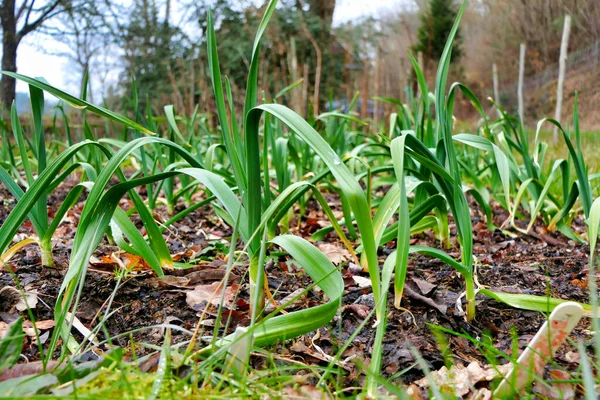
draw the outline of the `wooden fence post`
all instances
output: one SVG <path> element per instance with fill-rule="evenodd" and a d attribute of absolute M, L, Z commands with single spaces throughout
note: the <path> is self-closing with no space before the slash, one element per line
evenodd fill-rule
<path fill-rule="evenodd" d="M 375 78 L 374 76 L 375 82 L 375 96 L 382 96 L 381 89 L 382 72 L 381 68 L 382 64 L 381 59 L 382 55 L 381 54 L 381 48 L 382 47 L 378 46 L 376 55 L 375 64 Z M 379 114 L 380 103 L 378 100 L 374 100 L 374 104 L 373 105 L 374 109 L 373 114 L 373 119 L 376 127 L 379 128 L 379 122 L 380 112 Z"/>
<path fill-rule="evenodd" d="M 524 86 L 525 57 L 526 53 L 526 44 L 521 42 L 520 47 L 519 74 L 518 81 L 518 110 L 522 125 L 524 123 L 524 96 L 523 94 Z"/>
<path fill-rule="evenodd" d="M 494 100 L 497 106 L 500 106 L 499 84 L 498 80 L 498 76 L 497 67 L 496 63 L 493 63 L 493 84 L 494 96 Z M 497 112 L 499 119 L 502 115 L 501 113 L 497 108 Z"/>
<path fill-rule="evenodd" d="M 562 102 L 563 98 L 564 82 L 566 66 L 568 45 L 571 23 L 571 18 L 570 14 L 565 16 L 561 45 L 559 61 L 559 72 L 557 90 L 557 92 L 555 119 L 560 122 L 561 120 Z M 553 133 L 553 141 L 554 145 L 558 144 L 558 128 L 555 126 Z"/>
<path fill-rule="evenodd" d="M 369 106 L 368 108 L 369 90 L 369 77 L 370 61 L 367 56 L 364 61 L 363 71 L 361 97 L 362 95 L 361 114 L 361 118 L 365 120 L 368 116 Z"/>

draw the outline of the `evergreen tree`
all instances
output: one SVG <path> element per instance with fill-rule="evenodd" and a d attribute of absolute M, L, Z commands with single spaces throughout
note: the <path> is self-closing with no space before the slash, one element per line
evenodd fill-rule
<path fill-rule="evenodd" d="M 188 45 L 186 38 L 180 28 L 169 23 L 170 9 L 170 1 L 164 3 L 164 17 L 160 16 L 163 3 L 159 0 L 135 0 L 132 5 L 130 16 L 119 39 L 124 53 L 125 70 L 121 77 L 122 84 L 127 94 L 131 93 L 131 75 L 135 77 L 137 84 L 140 103 L 144 109 L 146 97 L 158 98 L 159 102 L 165 103 L 171 101 L 169 98 L 159 98 L 163 95 L 169 96 L 174 90 L 174 78 L 180 75 L 177 60 L 189 58 L 189 53 L 193 51 Z"/>
<path fill-rule="evenodd" d="M 421 15 L 421 25 L 418 31 L 418 42 L 413 49 L 416 52 L 421 52 L 426 62 L 430 60 L 440 60 L 442 53 L 446 42 L 457 14 L 457 11 L 454 6 L 454 0 L 429 0 L 429 8 Z M 456 38 L 453 47 L 452 56 L 452 60 L 458 59 L 462 53 L 460 46 L 460 32 L 457 32 Z"/>

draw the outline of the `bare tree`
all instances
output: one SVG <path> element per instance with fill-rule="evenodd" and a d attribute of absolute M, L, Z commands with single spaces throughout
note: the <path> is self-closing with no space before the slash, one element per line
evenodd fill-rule
<path fill-rule="evenodd" d="M 41 4 L 35 0 L 23 0 L 18 6 L 16 0 L 4 0 L 0 2 L 0 22 L 2 27 L 3 35 L 2 40 L 3 44 L 2 65 L 2 70 L 16 72 L 17 70 L 17 50 L 20 43 L 23 38 L 30 33 L 37 30 L 49 20 L 62 12 L 68 7 L 73 7 L 72 1 L 62 0 L 53 0 L 47 1 Z M 16 84 L 14 80 L 3 75 L 0 86 L 0 96 L 5 105 L 9 105 L 15 97 Z"/>
<path fill-rule="evenodd" d="M 113 3 L 109 0 L 89 2 L 76 10 L 69 8 L 57 18 L 57 26 L 47 30 L 48 34 L 65 45 L 65 49 L 57 51 L 51 50 L 52 54 L 64 57 L 70 61 L 69 65 L 74 67 L 75 72 L 79 75 L 79 83 L 83 84 L 86 72 L 90 72 L 92 65 L 99 64 L 92 62 L 103 56 L 108 59 L 110 54 L 114 50 L 113 45 L 116 40 L 116 33 L 118 26 L 112 11 Z M 89 93 L 89 100 L 94 101 L 92 89 Z"/>

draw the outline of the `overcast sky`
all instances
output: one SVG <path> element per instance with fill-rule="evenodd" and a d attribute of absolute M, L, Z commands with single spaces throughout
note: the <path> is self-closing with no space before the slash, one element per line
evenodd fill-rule
<path fill-rule="evenodd" d="M 73 69 L 68 68 L 67 60 L 62 57 L 50 55 L 40 51 L 39 45 L 49 49 L 58 48 L 58 44 L 50 38 L 34 34 L 26 37 L 19 47 L 17 64 L 19 73 L 34 77 L 44 77 L 53 85 L 75 94 L 79 92 L 79 77 L 73 75 Z M 407 0 L 337 0 L 334 16 L 334 24 L 343 22 L 363 16 L 378 15 L 403 3 L 407 4 Z M 17 82 L 17 91 L 25 92 L 29 89 L 25 83 Z"/>

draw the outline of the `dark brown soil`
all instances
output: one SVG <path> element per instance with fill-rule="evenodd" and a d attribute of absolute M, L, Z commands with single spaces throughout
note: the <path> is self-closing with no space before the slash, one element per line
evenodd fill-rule
<path fill-rule="evenodd" d="M 418 350 L 433 371 L 444 365 L 444 359 L 431 325 L 437 325 L 482 341 L 487 337 L 497 349 L 510 354 L 515 334 L 521 350 L 544 322 L 545 316 L 539 313 L 513 309 L 482 296 L 478 297 L 476 319 L 468 325 L 455 307 L 464 283 L 453 269 L 436 260 L 420 255 L 412 255 L 401 311 L 393 307 L 393 290 L 390 291 L 388 324 L 384 348 L 383 375 L 391 376 L 415 364 L 411 347 Z M 532 294 L 587 302 L 588 247 L 536 226 L 532 235 L 515 234 L 512 238 L 499 229 L 490 232 L 473 202 L 474 253 L 477 259 L 477 274 L 479 283 L 496 291 Z M 125 348 L 130 347 L 128 335 L 117 337 L 121 333 L 168 322 L 193 331 L 203 306 L 191 308 L 186 302 L 186 292 L 194 288 L 157 284 L 152 271 L 139 270 L 122 281 L 111 308 L 117 312 L 106 322 L 106 329 L 115 343 Z M 327 361 L 311 348 L 311 339 L 327 354 L 335 354 L 374 307 L 370 287 L 359 288 L 352 276 L 369 276 L 345 260 L 342 265 L 346 286 L 342 311 L 329 327 L 320 328 L 317 338 L 313 334 L 273 347 L 276 352 L 309 363 L 326 365 Z M 55 268 L 42 268 L 38 248 L 29 245 L 12 258 L 6 267 L 14 271 L 21 286 L 37 291 L 40 302 L 32 312 L 37 321 L 53 319 L 53 307 L 68 264 L 69 252 L 83 200 L 69 214 L 69 219 L 60 229 L 54 248 Z M 171 250 L 178 260 L 185 261 L 193 254 L 205 251 L 199 264 L 185 273 L 201 272 L 192 284 L 209 284 L 221 277 L 225 262 L 220 248 L 230 234 L 230 229 L 217 219 L 209 206 L 191 214 L 175 225 L 168 239 Z M 113 271 L 116 266 L 108 257 L 119 249 L 104 241 L 96 253 L 96 262 L 90 265 L 77 316 L 89 328 L 104 313 L 107 301 L 117 282 Z M 293 267 L 284 256 L 276 256 L 268 265 L 269 284 L 279 299 L 311 283 L 307 276 Z M 344 353 L 342 359 L 354 358 L 346 366 L 345 385 L 359 386 L 363 378 L 355 365 L 369 361 L 375 331 L 369 322 Z M 463 337 L 446 335 L 454 361 L 488 363 L 481 349 Z M 244 277 L 244 267 L 234 268 L 235 281 L 242 283 L 235 309 L 227 312 L 232 318 L 231 329 L 248 321 L 247 287 Z M 292 223 L 293 233 L 308 236 L 315 228 L 315 220 L 324 219 L 320 211 L 313 209 L 307 213 L 310 217 Z M 163 329 L 150 327 L 132 335 L 135 341 L 156 344 L 163 343 Z M 3 188 L 0 192 L 0 222 L 4 220 L 14 205 L 11 195 Z M 9 323 L 19 316 L 10 301 L 0 301 L 0 320 Z M 556 361 L 568 370 L 578 368 L 564 356 L 575 347 L 568 343 L 557 354 Z M 432 234 L 413 236 L 412 244 L 440 247 Z M 589 343 L 588 322 L 584 318 L 572 335 Z M 399 376 L 396 381 L 407 383 L 424 376 L 417 367 Z M 23 353 L 30 361 L 39 357 L 36 342 L 30 338 Z M 52 195 L 50 209 L 55 209 L 68 190 L 62 186 Z M 12 275 L 5 270 L 0 270 L 0 287 L 15 286 Z M 321 300 L 312 292 L 299 307 L 310 306 Z M 496 208 L 494 224 L 500 227 L 507 213 Z M 174 342 L 189 340 L 188 335 L 174 331 Z M 24 235 L 32 234 L 31 224 L 26 223 L 19 232 Z M 573 229 L 577 232 L 585 230 L 582 222 L 576 218 Z M 459 249 L 454 243 L 448 253 L 459 258 Z M 324 240 L 339 246 L 334 235 L 330 234 Z M 380 251 L 382 261 L 391 250 L 391 246 Z M 164 208 L 156 211 L 157 217 L 166 217 Z M 423 280 L 429 284 L 428 290 L 419 289 Z M 148 350 L 139 346 L 136 350 L 141 354 Z M 184 272 L 169 272 L 173 275 L 184 275 Z M 254 362 L 259 367 L 262 361 L 257 358 Z"/>

